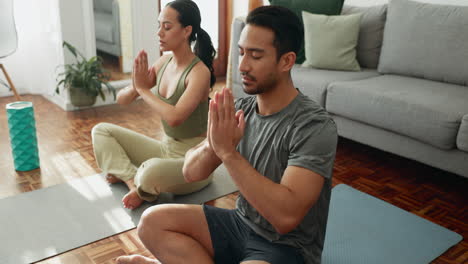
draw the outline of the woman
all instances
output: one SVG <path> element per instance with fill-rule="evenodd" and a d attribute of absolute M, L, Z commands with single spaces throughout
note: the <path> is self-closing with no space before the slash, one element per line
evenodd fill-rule
<path fill-rule="evenodd" d="M 149 69 L 146 51 L 140 51 L 133 64 L 132 84 L 119 92 L 117 98 L 118 103 L 124 105 L 131 103 L 139 96 L 161 117 L 165 134 L 161 142 L 125 128 L 106 123 L 100 123 L 93 128 L 92 135 L 95 157 L 98 165 L 107 175 L 107 181 L 111 183 L 124 181 L 130 190 L 122 200 L 125 208 L 134 209 L 140 206 L 143 200 L 150 201 L 156 200 L 160 192 L 171 192 L 175 194 L 187 194 L 201 189 L 210 182 L 211 178 L 200 182 L 186 183 L 182 173 L 185 152 L 200 142 L 206 137 L 208 105 L 208 97 L 211 87 L 215 81 L 212 64 L 215 53 L 210 37 L 200 26 L 201 19 L 199 10 L 196 4 L 189 0 L 177 0 L 167 4 L 160 14 L 158 36 L 161 51 L 172 51 L 172 55 L 165 55 L 158 59 Z M 190 44 L 196 40 L 193 52 Z"/>

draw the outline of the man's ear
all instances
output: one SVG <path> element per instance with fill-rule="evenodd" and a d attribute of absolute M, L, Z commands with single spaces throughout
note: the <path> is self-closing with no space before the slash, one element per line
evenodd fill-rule
<path fill-rule="evenodd" d="M 285 71 L 286 72 L 291 70 L 295 63 L 296 59 L 296 55 L 295 53 L 291 51 L 292 52 L 288 52 L 282 55 L 279 62 L 281 71 Z"/>
<path fill-rule="evenodd" d="M 185 38 L 188 40 L 189 39 L 192 32 L 193 28 L 190 24 L 188 27 L 187 25 L 184 29 Z"/>

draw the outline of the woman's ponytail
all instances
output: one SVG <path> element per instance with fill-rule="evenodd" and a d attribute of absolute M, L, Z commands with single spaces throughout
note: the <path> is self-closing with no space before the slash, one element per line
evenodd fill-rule
<path fill-rule="evenodd" d="M 215 84 L 216 78 L 214 74 L 213 61 L 216 54 L 216 50 L 213 46 L 211 39 L 208 33 L 200 27 L 196 35 L 196 42 L 194 48 L 194 52 L 204 63 L 209 69 L 211 74 L 210 81 L 210 88 Z"/>
<path fill-rule="evenodd" d="M 213 67 L 213 62 L 216 52 L 215 48 L 214 48 L 210 37 L 206 31 L 201 28 L 201 18 L 200 11 L 196 3 L 190 0 L 177 0 L 170 2 L 166 5 L 176 10 L 179 14 L 178 18 L 183 27 L 192 26 L 192 32 L 188 40 L 190 44 L 194 41 L 196 41 L 194 48 L 195 55 L 199 57 L 209 69 L 211 74 L 210 81 L 210 87 L 212 87 L 216 80 Z"/>

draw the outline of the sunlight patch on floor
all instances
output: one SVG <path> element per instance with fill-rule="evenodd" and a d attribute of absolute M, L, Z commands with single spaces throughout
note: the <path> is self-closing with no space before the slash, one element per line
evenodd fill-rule
<path fill-rule="evenodd" d="M 85 177 L 78 180 L 72 181 L 67 183 L 74 189 L 89 201 L 94 201 L 101 198 L 108 197 L 112 196 L 112 192 L 109 185 L 103 178 L 99 177 L 98 178 L 94 177 Z"/>
<path fill-rule="evenodd" d="M 131 218 L 125 211 L 125 209 L 121 208 L 115 208 L 108 211 L 104 212 L 104 217 L 115 232 L 118 233 L 127 228 L 128 224 L 132 222 Z"/>

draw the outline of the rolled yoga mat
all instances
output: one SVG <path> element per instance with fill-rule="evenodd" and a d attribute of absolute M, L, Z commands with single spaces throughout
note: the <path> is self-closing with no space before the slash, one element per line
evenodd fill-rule
<path fill-rule="evenodd" d="M 39 159 L 38 148 L 34 115 L 34 111 L 32 102 L 17 101 L 6 105 L 11 147 L 13 156 L 15 169 L 18 171 L 27 171 L 39 168 Z"/>

